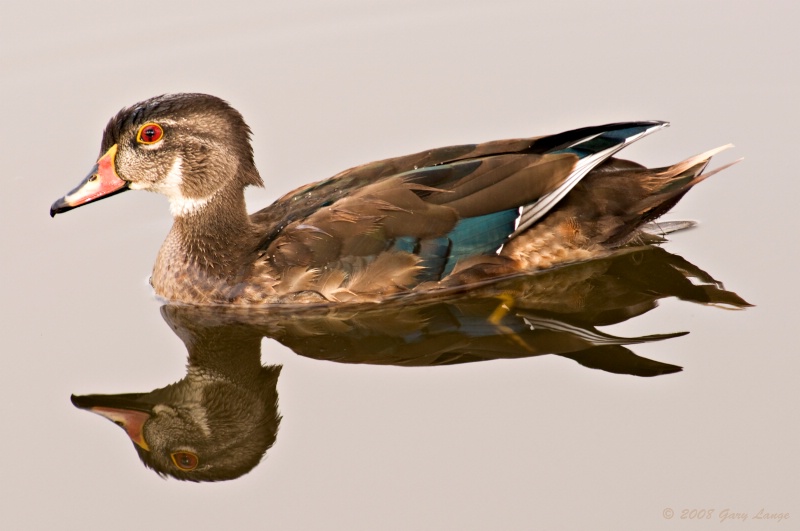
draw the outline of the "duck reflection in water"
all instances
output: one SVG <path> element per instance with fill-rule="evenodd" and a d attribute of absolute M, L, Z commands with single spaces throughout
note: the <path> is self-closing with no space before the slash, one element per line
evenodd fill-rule
<path fill-rule="evenodd" d="M 658 300 L 669 296 L 695 303 L 742 308 L 750 305 L 695 265 L 654 245 L 624 250 L 609 257 L 485 284 L 375 305 L 279 307 L 259 310 L 228 307 L 199 307 L 169 304 L 162 307 L 162 315 L 189 350 L 187 375 L 181 381 L 147 393 L 72 396 L 73 404 L 108 418 L 125 429 L 143 463 L 160 474 L 193 481 L 231 480 L 250 471 L 274 443 L 280 422 L 276 387 L 281 366 L 261 366 L 261 337 L 274 338 L 304 357 L 337 362 L 408 366 L 433 366 L 553 354 L 571 359 L 583 366 L 619 374 L 649 377 L 681 371 L 681 367 L 637 356 L 625 346 L 681 336 L 684 332 L 625 338 L 607 334 L 595 328 L 625 321 L 655 308 Z"/>

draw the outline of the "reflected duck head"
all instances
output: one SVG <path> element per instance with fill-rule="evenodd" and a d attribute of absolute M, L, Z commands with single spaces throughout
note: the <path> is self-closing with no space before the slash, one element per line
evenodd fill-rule
<path fill-rule="evenodd" d="M 227 381 L 194 382 L 188 379 L 148 393 L 72 395 L 72 402 L 76 407 L 101 415 L 124 429 L 143 463 L 163 477 L 168 476 L 191 481 L 217 481 L 234 479 L 248 472 L 259 463 L 265 453 L 275 442 L 280 419 L 277 407 L 277 394 L 275 388 L 280 367 L 265 367 L 261 374 L 265 384 L 258 393 Z"/>
<path fill-rule="evenodd" d="M 146 190 L 163 194 L 168 198 L 173 215 L 178 216 L 190 213 L 202 207 L 224 187 L 242 188 L 248 185 L 264 186 L 254 163 L 249 129 L 241 114 L 220 98 L 202 94 L 171 94 L 152 98 L 122 110 L 108 122 L 103 135 L 100 157 L 85 179 L 74 189 L 52 204 L 50 216 L 129 190 Z"/>

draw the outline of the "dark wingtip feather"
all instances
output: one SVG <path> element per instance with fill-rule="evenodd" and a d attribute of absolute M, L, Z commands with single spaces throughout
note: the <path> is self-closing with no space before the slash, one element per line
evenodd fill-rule
<path fill-rule="evenodd" d="M 640 129 L 644 130 L 655 127 L 668 127 L 670 122 L 653 120 L 650 121 L 623 122 L 580 128 L 565 132 L 540 138 L 532 143 L 530 150 L 535 153 L 541 153 L 552 152 L 567 149 L 580 140 L 584 139 L 605 133 L 611 133 L 628 129 Z"/>

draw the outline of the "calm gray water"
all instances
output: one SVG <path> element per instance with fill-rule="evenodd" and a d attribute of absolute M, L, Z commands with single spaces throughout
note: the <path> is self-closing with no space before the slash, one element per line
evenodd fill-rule
<path fill-rule="evenodd" d="M 530 2 L 426 2 L 298 2 L 284 6 L 205 2 L 114 7 L 99 1 L 73 7 L 51 1 L 7 7 L 0 23 L 2 110 L 0 174 L 6 187 L 2 195 L 3 369 L 0 373 L 3 493 L 0 497 L 0 526 L 4 529 L 674 529 L 688 527 L 794 528 L 800 518 L 800 443 L 794 301 L 796 289 L 796 125 L 800 120 L 796 7 L 787 0 L 760 9 L 748 2 L 663 4 L 570 2 L 537 6 Z M 746 160 L 696 187 L 667 218 L 698 220 L 699 228 L 677 235 L 663 248 L 707 272 L 756 307 L 742 310 L 692 303 L 665 296 L 651 312 L 599 329 L 609 335 L 631 337 L 687 331 L 689 335 L 627 347 L 638 356 L 684 370 L 648 378 L 589 368 L 564 355 L 530 356 L 445 366 L 339 363 L 287 349 L 280 334 L 262 340 L 261 364 L 282 366 L 276 389 L 283 418 L 274 445 L 259 466 L 238 480 L 204 485 L 160 478 L 142 465 L 124 431 L 71 405 L 70 394 L 146 392 L 185 377 L 186 347 L 166 322 L 145 281 L 171 221 L 163 197 L 132 192 L 50 220 L 48 206 L 83 178 L 97 157 L 102 127 L 119 108 L 159 93 L 201 91 L 224 97 L 242 112 L 254 131 L 255 158 L 268 187 L 248 194 L 253 211 L 297 186 L 357 164 L 443 145 L 552 133 L 585 125 L 636 119 L 669 119 L 673 126 L 628 149 L 625 155 L 651 165 L 665 165 L 731 141 L 737 145 L 714 163 Z"/>

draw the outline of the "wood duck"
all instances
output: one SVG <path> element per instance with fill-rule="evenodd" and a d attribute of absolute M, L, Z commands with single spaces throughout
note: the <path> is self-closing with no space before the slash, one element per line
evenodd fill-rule
<path fill-rule="evenodd" d="M 730 146 L 723 146 L 668 167 L 651 169 L 613 156 L 625 146 L 668 125 L 661 121 L 626 122 L 584 128 L 548 136 L 445 147 L 359 166 L 289 193 L 268 207 L 248 216 L 245 206 L 244 187 L 264 185 L 253 161 L 250 130 L 241 115 L 222 99 L 204 94 L 162 95 L 121 110 L 105 127 L 100 158 L 82 183 L 51 206 L 51 216 L 130 189 L 155 191 L 167 196 L 175 222 L 157 256 L 151 280 L 156 294 L 169 300 L 193 304 L 247 305 L 277 303 L 367 302 L 476 282 L 603 256 L 611 250 L 644 238 L 643 228 L 673 207 L 691 187 L 715 172 L 702 173 L 712 156 Z"/>

